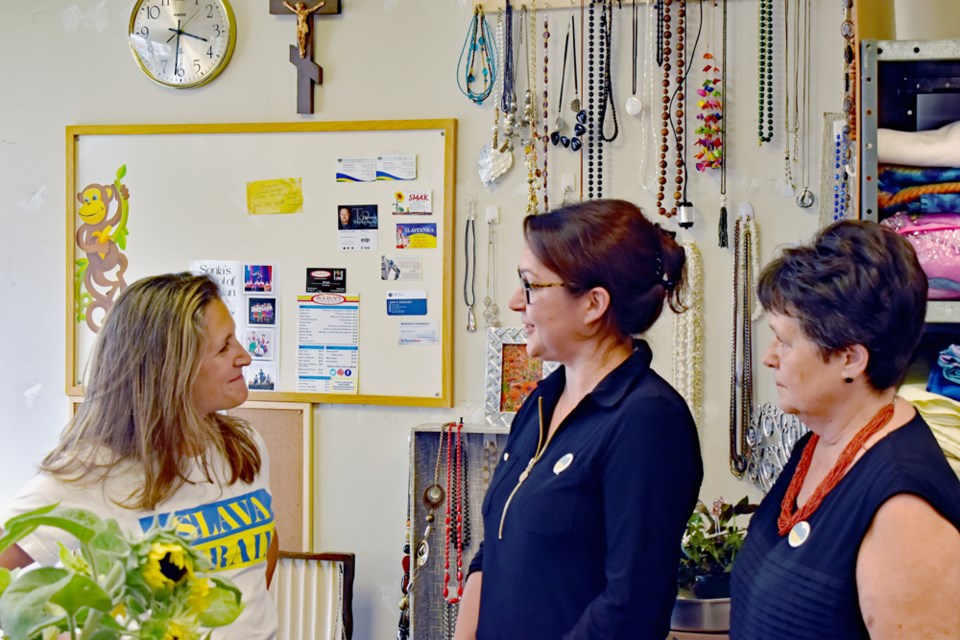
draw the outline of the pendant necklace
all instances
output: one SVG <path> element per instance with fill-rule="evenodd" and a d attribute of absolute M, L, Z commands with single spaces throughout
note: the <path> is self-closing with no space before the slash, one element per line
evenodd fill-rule
<path fill-rule="evenodd" d="M 631 96 L 626 100 L 625 107 L 625 111 L 632 116 L 637 116 L 642 114 L 643 108 L 643 103 L 641 98 L 637 97 L 638 85 L 638 65 L 639 43 L 639 4 L 635 2 L 632 6 L 631 23 L 631 39 L 632 89 Z"/>
<path fill-rule="evenodd" d="M 444 600 L 450 604 L 458 604 L 463 594 L 463 554 L 462 533 L 463 529 L 462 518 L 463 495 L 462 486 L 462 420 L 458 423 L 449 423 L 445 425 L 447 437 L 446 469 L 447 488 L 451 498 L 446 502 L 445 529 L 444 574 L 442 592 Z M 451 581 L 450 562 L 451 546 L 455 547 L 456 585 L 455 593 L 451 593 Z M 457 505 L 457 515 L 454 521 L 452 505 L 455 501 Z M 455 541 L 451 545 L 451 537 Z"/>
<path fill-rule="evenodd" d="M 564 51 L 561 74 L 561 82 L 558 100 L 557 101 L 557 114 L 555 122 L 555 131 L 550 134 L 550 141 L 555 146 L 561 145 L 565 148 L 569 148 L 570 144 L 570 138 L 564 134 L 565 123 L 562 117 L 563 103 L 563 98 L 565 86 L 565 80 L 567 73 L 567 63 L 570 44 L 572 33 L 573 19 L 571 16 L 571 22 L 568 26 L 565 38 Z M 576 73 L 574 73 L 574 82 L 576 82 Z M 575 41 L 574 43 L 574 58 L 575 56 Z M 574 61 L 574 70 L 576 66 Z"/>
<path fill-rule="evenodd" d="M 424 489 L 421 498 L 424 505 L 428 510 L 426 518 L 427 525 L 420 541 L 417 546 L 416 557 L 416 567 L 417 571 L 425 565 L 429 558 L 429 539 L 435 520 L 435 511 L 445 502 L 446 492 L 439 482 L 441 460 L 443 459 L 444 439 L 443 431 L 441 430 L 438 447 L 433 483 Z"/>
<path fill-rule="evenodd" d="M 833 466 L 801 508 L 797 508 L 797 497 L 809 470 L 813 456 L 820 438 L 815 432 L 805 446 L 800 460 L 781 503 L 780 513 L 778 519 L 778 532 L 781 537 L 789 533 L 788 543 L 795 548 L 802 545 L 808 540 L 812 530 L 809 519 L 822 503 L 825 498 L 839 483 L 853 464 L 858 452 L 865 447 L 866 442 L 888 424 L 894 416 L 894 403 L 883 406 L 864 427 L 860 429 L 842 451 Z"/>
<path fill-rule="evenodd" d="M 400 613 L 397 630 L 396 640 L 409 640 L 410 625 L 409 592 L 412 584 L 410 567 L 411 563 L 411 500 L 408 493 L 407 502 L 407 515 L 405 529 L 405 535 L 403 548 L 401 588 L 401 598 L 398 606 Z M 411 475 L 413 470 L 411 465 Z"/>
<path fill-rule="evenodd" d="M 638 175 L 640 186 L 648 192 L 652 187 L 654 182 L 654 176 L 648 176 L 649 155 L 648 138 L 653 117 L 653 112 L 652 108 L 643 109 L 644 104 L 651 105 L 653 100 L 655 75 L 653 71 L 654 60 L 656 55 L 656 44 L 655 31 L 657 24 L 655 13 L 656 9 L 650 6 L 646 13 L 646 39 L 644 40 L 645 56 L 642 62 L 640 89 L 641 95 L 639 99 L 641 109 L 639 113 L 640 127 L 640 158 Z M 630 112 L 629 106 L 626 111 Z"/>
<path fill-rule="evenodd" d="M 695 242 L 691 241 L 685 244 L 686 259 L 687 285 L 682 303 L 687 310 L 675 316 L 673 328 L 673 377 L 675 387 L 686 401 L 697 426 L 701 425 L 703 410 L 703 267 L 701 254 Z"/>
<path fill-rule="evenodd" d="M 759 0 L 758 5 L 758 145 L 771 141 L 773 136 L 773 77 L 774 73 L 773 52 L 773 0 Z M 766 134 L 764 134 L 764 122 L 766 118 Z"/>
<path fill-rule="evenodd" d="M 499 74 L 494 84 L 494 119 L 492 129 L 492 142 L 481 149 L 478 160 L 478 166 L 481 180 L 485 186 L 489 186 L 498 178 L 507 172 L 513 166 L 512 135 L 512 128 L 506 127 L 504 132 L 502 145 L 499 138 L 500 134 L 500 116 L 502 111 L 506 119 L 507 111 L 502 108 L 506 74 L 505 70 Z M 505 31 L 502 10 L 497 15 L 497 38 L 498 54 L 497 59 L 502 61 L 506 70 L 506 60 L 504 54 Z"/>
<path fill-rule="evenodd" d="M 795 29 L 793 46 L 785 48 L 793 51 L 792 92 L 788 86 L 785 96 L 786 133 L 791 136 L 792 149 L 790 142 L 785 147 L 785 175 L 787 184 L 795 195 L 795 202 L 799 208 L 808 208 L 814 204 L 814 196 L 809 187 L 809 145 L 808 141 L 810 102 L 810 49 L 811 39 L 810 6 L 809 0 L 795 0 L 793 14 Z M 800 184 L 796 184 L 793 169 L 796 164 L 800 170 Z M 790 20 L 785 20 L 785 41 L 789 43 L 788 25 Z M 788 57 L 787 70 L 789 75 L 791 71 Z"/>
<path fill-rule="evenodd" d="M 463 290 L 463 297 L 467 310 L 467 320 L 466 331 L 473 333 L 477 328 L 474 308 L 476 297 L 475 291 L 476 269 L 476 233 L 475 229 L 476 207 L 476 200 L 471 197 L 468 201 L 468 210 L 465 229 L 464 247 L 465 267 Z"/>
<path fill-rule="evenodd" d="M 490 328 L 498 328 L 502 325 L 499 316 L 499 308 L 496 302 L 496 223 L 491 219 L 488 223 L 486 286 L 485 296 L 483 300 L 484 308 L 482 315 L 484 320 L 485 327 Z"/>
<path fill-rule="evenodd" d="M 583 143 L 583 137 L 586 132 L 587 114 L 583 107 L 581 102 L 579 77 L 582 72 L 577 63 L 577 34 L 575 20 L 571 15 L 571 41 L 574 89 L 574 97 L 570 104 L 570 108 L 574 115 L 573 135 L 570 139 L 570 148 L 575 152 L 581 151 Z M 581 172 L 582 170 L 582 155 L 581 157 Z M 581 6 L 581 20 L 582 18 L 582 4 Z"/>

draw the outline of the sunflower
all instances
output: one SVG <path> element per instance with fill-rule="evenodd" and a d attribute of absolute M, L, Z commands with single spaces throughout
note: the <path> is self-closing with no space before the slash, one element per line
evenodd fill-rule
<path fill-rule="evenodd" d="M 172 619 L 168 623 L 164 634 L 162 640 L 199 640 L 199 634 L 196 625 L 182 619 Z"/>
<path fill-rule="evenodd" d="M 395 192 L 394 196 L 396 201 L 400 202 L 404 200 L 404 195 L 402 191 L 397 191 L 399 192 Z"/>
<path fill-rule="evenodd" d="M 146 562 L 143 568 L 143 576 L 148 585 L 155 589 L 171 588 L 183 580 L 193 578 L 193 565 L 186 550 L 181 544 L 175 543 L 154 542 L 150 547 Z"/>
<path fill-rule="evenodd" d="M 189 612 L 198 615 L 206 611 L 209 606 L 209 596 L 211 587 L 209 578 L 199 578 L 190 582 L 190 590 L 187 599 L 187 605 Z"/>

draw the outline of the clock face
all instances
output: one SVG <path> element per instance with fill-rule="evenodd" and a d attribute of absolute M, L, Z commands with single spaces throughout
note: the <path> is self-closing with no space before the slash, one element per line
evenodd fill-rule
<path fill-rule="evenodd" d="M 236 32 L 233 12 L 227 0 L 138 0 L 131 15 L 129 34 L 132 51 L 141 70 L 157 83 L 177 88 L 190 88 L 200 86 L 213 80 L 227 65 L 234 49 Z"/>

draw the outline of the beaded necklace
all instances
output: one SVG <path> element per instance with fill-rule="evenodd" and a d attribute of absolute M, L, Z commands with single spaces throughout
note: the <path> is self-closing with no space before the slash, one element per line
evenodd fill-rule
<path fill-rule="evenodd" d="M 687 285 L 683 301 L 686 311 L 675 317 L 673 329 L 673 374 L 674 386 L 686 401 L 697 425 L 701 425 L 703 410 L 703 267 L 701 254 L 695 242 L 691 241 L 685 244 L 687 280 Z"/>
<path fill-rule="evenodd" d="M 601 37 L 602 47 L 601 51 L 602 71 L 600 79 L 601 85 L 601 96 L 599 110 L 599 123 L 598 127 L 600 138 L 603 142 L 612 142 L 618 137 L 619 129 L 615 100 L 613 94 L 611 67 L 612 55 L 613 25 L 613 0 L 605 0 L 601 14 Z M 604 130 L 608 108 L 612 117 L 614 129 L 612 134 L 608 138 Z M 602 180 L 602 164 L 598 163 L 598 172 Z M 602 159 L 602 148 L 598 148 L 599 152 Z M 600 196 L 602 198 L 602 187 L 597 187 L 601 191 Z"/>
<path fill-rule="evenodd" d="M 686 12 L 686 0 L 677 0 L 677 18 L 675 26 L 673 24 L 672 7 L 674 0 L 663 0 L 663 71 L 662 120 L 657 201 L 658 214 L 667 217 L 673 217 L 684 199 L 685 181 L 684 138 L 684 114 L 685 96 L 684 87 L 686 76 L 685 50 L 686 34 L 685 22 Z M 669 139 L 672 128 L 676 171 L 673 207 L 668 211 L 664 204 L 667 183 Z M 671 96 L 671 75 L 675 65 L 674 89 Z M 677 105 L 673 120 L 671 116 L 674 100 Z M 676 38 L 673 42 L 673 34 L 675 29 Z M 671 54 L 676 53 L 671 61 Z"/>
<path fill-rule="evenodd" d="M 844 47 L 843 62 L 843 81 L 844 79 L 842 102 L 842 110 L 847 119 L 847 124 L 851 131 L 855 131 L 856 123 L 856 66 L 854 45 L 856 38 L 856 29 L 853 16 L 853 0 L 842 0 L 843 18 L 840 29 L 841 35 L 846 42 Z"/>
<path fill-rule="evenodd" d="M 587 108 L 589 115 L 587 133 L 587 169 L 588 199 L 593 199 L 595 195 L 595 180 L 594 157 L 596 153 L 595 98 L 595 49 L 596 43 L 595 20 L 595 2 L 591 0 L 588 13 L 588 55 Z"/>
<path fill-rule="evenodd" d="M 549 132 L 548 71 L 549 58 L 548 53 L 548 43 L 550 36 L 548 18 L 545 16 L 543 24 L 543 100 L 542 104 L 543 132 L 542 138 L 543 154 L 542 183 L 543 205 L 543 214 L 549 210 L 548 198 L 549 200 L 548 185 L 548 154 L 550 138 Z"/>
<path fill-rule="evenodd" d="M 463 420 L 457 423 L 447 423 L 444 427 L 447 436 L 446 477 L 449 498 L 446 502 L 445 524 L 444 575 L 442 592 L 445 601 L 450 604 L 458 604 L 463 594 L 463 537 L 463 509 L 462 434 Z M 456 594 L 451 594 L 450 584 L 451 580 L 450 565 L 451 545 L 456 551 Z M 452 502 L 457 504 L 455 518 L 452 509 Z"/>
<path fill-rule="evenodd" d="M 844 122 L 835 135 L 834 147 L 833 200 L 833 221 L 838 221 L 847 218 L 849 214 L 850 197 L 848 181 L 848 163 L 850 159 L 850 126 Z"/>
<path fill-rule="evenodd" d="M 648 176 L 648 157 L 649 153 L 648 138 L 653 117 L 653 110 L 649 107 L 652 103 L 654 98 L 654 87 L 655 75 L 653 71 L 653 66 L 657 53 L 657 48 L 655 32 L 659 23 L 656 18 L 659 2 L 654 7 L 648 8 L 646 15 L 646 27 L 645 52 L 646 56 L 642 63 L 640 89 L 641 93 L 640 130 L 640 159 L 638 175 L 641 187 L 646 190 L 651 189 L 654 181 L 653 176 Z M 647 109 L 642 106 L 648 105 Z"/>
<path fill-rule="evenodd" d="M 510 0 L 505 0 L 505 24 L 502 41 L 503 51 L 502 89 L 500 107 L 504 115 L 504 136 L 509 139 L 511 146 L 516 117 L 517 101 L 515 82 L 515 73 L 513 27 L 513 10 Z"/>
<path fill-rule="evenodd" d="M 496 61 L 491 43 L 493 39 L 492 29 L 486 19 L 481 5 L 475 5 L 474 13 L 461 52 L 458 62 L 457 75 L 458 85 L 462 93 L 477 105 L 482 104 L 491 94 L 496 81 Z M 478 52 L 481 58 L 480 62 L 483 87 L 479 92 L 473 89 L 473 85 L 477 80 L 475 72 L 475 65 Z M 466 53 L 466 70 L 463 69 Z"/>
<path fill-rule="evenodd" d="M 667 177 L 667 153 L 669 149 L 670 93 L 670 86 L 672 66 L 670 60 L 672 52 L 670 45 L 672 36 L 671 25 L 672 18 L 671 11 L 673 0 L 662 0 L 658 5 L 658 58 L 662 71 L 662 97 L 660 141 L 658 168 L 658 187 L 656 199 L 659 214 L 666 217 L 672 217 L 676 212 L 675 208 L 672 212 L 665 209 L 664 204 Z"/>
<path fill-rule="evenodd" d="M 534 103 L 534 97 L 536 90 L 536 58 L 537 54 L 536 41 L 536 3 L 531 8 L 528 22 L 529 26 L 529 35 L 526 49 L 527 61 L 527 79 L 528 85 L 524 95 L 524 123 L 527 127 L 528 138 L 524 144 L 525 162 L 527 168 L 528 200 L 526 211 L 527 215 L 534 215 L 538 213 L 539 203 L 537 193 L 542 173 L 538 166 L 538 153 L 537 140 L 539 136 L 537 128 L 537 113 Z"/>
<path fill-rule="evenodd" d="M 773 77 L 774 73 L 773 42 L 773 0 L 759 0 L 758 7 L 758 145 L 771 141 L 773 136 Z M 764 134 L 764 123 L 766 119 L 766 134 Z"/>
<path fill-rule="evenodd" d="M 396 640 L 408 640 L 410 628 L 409 593 L 412 584 L 410 571 L 411 561 L 411 501 L 408 493 L 407 516 L 406 520 L 402 562 L 401 595 L 398 606 L 400 613 L 397 631 Z"/>
<path fill-rule="evenodd" d="M 796 500 L 810 467 L 813 455 L 819 441 L 819 435 L 814 433 L 805 446 L 800 460 L 781 503 L 781 508 L 778 520 L 778 532 L 780 536 L 790 534 L 789 542 L 792 547 L 800 546 L 806 541 L 811 531 L 811 527 L 807 521 L 820 505 L 824 499 L 839 483 L 853 463 L 856 456 L 867 440 L 878 432 L 890 422 L 894 415 L 894 403 L 883 406 L 865 426 L 861 428 L 845 447 L 829 472 L 817 486 L 813 493 L 801 508 L 797 509 Z"/>

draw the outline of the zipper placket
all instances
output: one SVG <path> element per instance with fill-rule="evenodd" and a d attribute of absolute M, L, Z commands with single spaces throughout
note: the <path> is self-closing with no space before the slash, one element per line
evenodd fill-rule
<path fill-rule="evenodd" d="M 545 437 L 542 410 L 542 403 L 543 399 L 541 395 L 538 399 L 539 430 L 538 441 L 534 457 L 530 459 L 525 469 L 520 475 L 516 485 L 509 495 L 503 507 L 498 534 L 498 539 L 502 540 L 506 514 L 512 500 L 515 495 L 531 472 L 534 466 L 543 454 L 547 446 L 548 442 L 544 442 Z"/>

